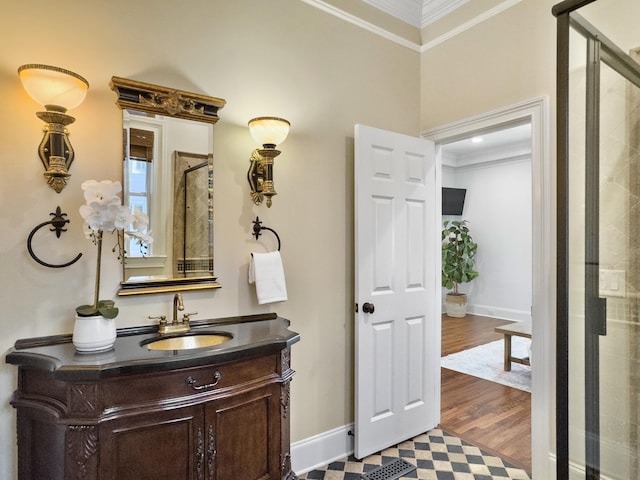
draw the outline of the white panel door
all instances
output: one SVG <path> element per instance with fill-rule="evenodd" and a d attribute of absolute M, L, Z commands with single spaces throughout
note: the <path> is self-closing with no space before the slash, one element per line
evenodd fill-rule
<path fill-rule="evenodd" d="M 434 144 L 428 141 L 360 125 L 355 126 L 355 286 L 357 310 L 356 314 L 355 377 L 355 457 L 361 458 L 424 432 L 438 424 L 440 405 L 440 208 L 441 196 L 440 181 L 435 162 Z"/>

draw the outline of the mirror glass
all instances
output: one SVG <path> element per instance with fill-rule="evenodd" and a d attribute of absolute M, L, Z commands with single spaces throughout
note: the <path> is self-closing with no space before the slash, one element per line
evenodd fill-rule
<path fill-rule="evenodd" d="M 217 109 L 224 105 L 223 100 L 114 77 L 111 86 L 119 95 L 118 104 L 122 108 L 123 126 L 123 202 L 132 208 L 137 207 L 149 216 L 149 224 L 154 241 L 144 252 L 133 238 L 124 237 L 126 256 L 119 295 L 168 292 L 191 289 L 220 288 L 214 272 L 213 163 L 213 126 L 217 118 Z"/>

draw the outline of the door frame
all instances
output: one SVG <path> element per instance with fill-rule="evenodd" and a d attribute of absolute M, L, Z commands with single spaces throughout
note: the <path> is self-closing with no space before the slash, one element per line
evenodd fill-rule
<path fill-rule="evenodd" d="M 555 478 L 555 455 L 554 451 L 555 399 L 555 300 L 556 296 L 555 241 L 556 230 L 555 217 L 555 170 L 552 164 L 550 141 L 549 98 L 539 97 L 433 128 L 423 130 L 421 136 L 436 143 L 436 169 L 442 170 L 441 145 L 471 136 L 501 129 L 514 124 L 530 122 L 532 135 L 532 200 L 533 218 L 532 231 L 533 235 L 532 304 L 532 365 L 531 427 L 532 433 L 532 478 Z"/>

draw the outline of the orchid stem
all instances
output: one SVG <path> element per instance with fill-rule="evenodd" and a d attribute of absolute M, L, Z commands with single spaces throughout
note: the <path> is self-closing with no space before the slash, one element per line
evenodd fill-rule
<path fill-rule="evenodd" d="M 103 230 L 99 230 L 97 233 L 97 256 L 96 275 L 95 290 L 93 307 L 96 311 L 98 307 L 100 286 L 101 266 L 102 241 Z"/>

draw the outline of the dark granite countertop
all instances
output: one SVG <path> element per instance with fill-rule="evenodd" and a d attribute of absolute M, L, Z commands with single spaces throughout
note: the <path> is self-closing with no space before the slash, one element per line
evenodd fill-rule
<path fill-rule="evenodd" d="M 207 320 L 191 321 L 191 334 L 226 332 L 234 336 L 231 340 L 216 346 L 176 351 L 149 350 L 143 344 L 151 339 L 171 337 L 157 334 L 157 326 L 134 327 L 118 329 L 118 335 L 114 348 L 106 352 L 92 354 L 78 353 L 71 342 L 71 334 L 18 340 L 6 356 L 6 362 L 21 367 L 36 368 L 52 372 L 56 379 L 75 381 L 91 381 L 118 375 L 164 371 L 230 361 L 281 350 L 299 341 L 299 334 L 288 329 L 290 321 L 274 313 Z"/>

